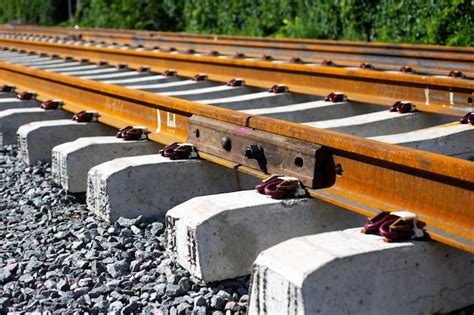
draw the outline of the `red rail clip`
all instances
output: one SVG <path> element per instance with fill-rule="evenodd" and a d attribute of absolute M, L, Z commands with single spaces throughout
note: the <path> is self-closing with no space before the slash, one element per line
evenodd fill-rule
<path fill-rule="evenodd" d="M 138 68 L 138 72 L 141 73 L 149 73 L 150 71 L 150 67 L 146 66 L 142 66 Z"/>
<path fill-rule="evenodd" d="M 227 86 L 236 87 L 240 86 L 244 86 L 245 85 L 245 81 L 243 79 L 239 78 L 234 78 L 227 82 Z"/>
<path fill-rule="evenodd" d="M 219 52 L 215 50 L 213 50 L 209 52 L 208 55 L 211 56 L 218 56 L 219 54 Z"/>
<path fill-rule="evenodd" d="M 72 119 L 75 121 L 80 122 L 94 122 L 98 120 L 99 115 L 97 112 L 89 111 L 80 111 L 74 115 Z"/>
<path fill-rule="evenodd" d="M 335 66 L 335 63 L 334 62 L 330 60 L 324 59 L 325 60 L 321 61 L 321 65 L 326 66 Z"/>
<path fill-rule="evenodd" d="M 292 177 L 287 177 L 279 175 L 273 175 L 266 179 L 260 184 L 255 187 L 257 191 L 261 194 L 269 195 L 272 199 L 285 199 L 292 198 L 303 197 L 307 196 L 307 192 L 304 188 L 300 181 L 296 178 Z"/>
<path fill-rule="evenodd" d="M 166 70 L 161 74 L 166 77 L 176 76 L 177 73 L 176 70 L 172 69 L 167 69 L 169 70 Z"/>
<path fill-rule="evenodd" d="M 359 66 L 359 68 L 364 69 L 374 69 L 373 65 L 369 63 L 365 62 L 361 63 Z"/>
<path fill-rule="evenodd" d="M 159 151 L 159 152 L 163 157 L 167 157 L 171 159 L 171 160 L 184 159 L 189 159 L 198 158 L 197 150 L 196 149 L 192 144 L 186 143 L 180 143 L 176 142 L 167 146 Z"/>
<path fill-rule="evenodd" d="M 124 63 L 119 63 L 116 67 L 118 68 L 116 69 L 122 69 L 120 70 L 127 69 L 128 69 L 128 65 Z"/>
<path fill-rule="evenodd" d="M 9 93 L 13 93 L 15 91 L 16 87 L 14 85 L 10 85 L 6 84 L 8 85 L 2 85 L 4 86 L 0 87 L 0 92 Z"/>
<path fill-rule="evenodd" d="M 461 71 L 455 70 L 451 71 L 450 71 L 448 75 L 449 77 L 460 78 L 464 78 L 464 74 Z"/>
<path fill-rule="evenodd" d="M 128 126 L 119 130 L 116 136 L 118 138 L 122 138 L 125 140 L 145 140 L 147 139 L 147 135 L 149 132 L 146 127 L 136 126 Z"/>
<path fill-rule="evenodd" d="M 332 102 L 334 103 L 347 101 L 347 99 L 346 95 L 340 92 L 334 92 L 325 97 L 325 101 L 328 102 Z"/>
<path fill-rule="evenodd" d="M 35 99 L 36 95 L 36 93 L 34 92 L 26 92 L 26 91 L 19 94 L 17 94 L 17 99 L 22 100 L 31 100 Z"/>
<path fill-rule="evenodd" d="M 268 61 L 273 61 L 274 59 L 271 55 L 265 54 L 261 57 L 261 60 Z"/>
<path fill-rule="evenodd" d="M 286 85 L 282 84 L 275 84 L 277 85 L 273 85 L 269 90 L 270 93 L 280 94 L 281 93 L 285 93 L 289 91 L 288 87 Z"/>
<path fill-rule="evenodd" d="M 293 57 L 288 61 L 291 63 L 303 64 L 304 62 L 302 58 L 298 57 Z"/>
<path fill-rule="evenodd" d="M 403 113 L 414 112 L 416 111 L 416 107 L 410 102 L 406 101 L 398 101 L 393 105 L 389 108 L 390 113 L 391 112 L 396 112 Z"/>
<path fill-rule="evenodd" d="M 417 221 L 417 216 L 411 212 L 401 211 L 399 212 L 382 212 L 371 219 L 364 226 L 361 232 L 367 234 L 376 234 L 384 236 L 384 241 L 389 242 L 405 241 L 412 239 L 421 239 L 425 238 L 425 233 L 422 229 L 425 225 L 422 223 Z"/>
<path fill-rule="evenodd" d="M 207 74 L 197 74 L 193 76 L 192 80 L 195 81 L 203 81 L 207 80 L 208 77 Z"/>
<path fill-rule="evenodd" d="M 399 70 L 400 72 L 407 73 L 414 73 L 413 69 L 411 68 L 413 67 L 407 66 L 402 66 Z"/>
<path fill-rule="evenodd" d="M 469 124 L 469 123 L 473 125 L 474 125 L 474 113 L 472 112 L 468 113 L 460 120 L 461 125 L 462 124 Z"/>
<path fill-rule="evenodd" d="M 234 58 L 239 59 L 245 58 L 246 56 L 245 54 L 241 52 L 238 52 L 234 54 Z"/>
<path fill-rule="evenodd" d="M 63 102 L 59 100 L 47 100 L 41 104 L 40 108 L 47 110 L 55 110 L 62 107 Z"/>

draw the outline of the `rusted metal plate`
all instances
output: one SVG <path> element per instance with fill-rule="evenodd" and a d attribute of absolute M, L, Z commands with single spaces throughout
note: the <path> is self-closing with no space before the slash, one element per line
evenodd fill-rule
<path fill-rule="evenodd" d="M 325 184 L 324 175 L 322 168 L 324 163 L 328 158 L 327 150 L 322 149 L 319 145 L 252 129 L 247 127 L 235 125 L 199 116 L 191 116 L 189 120 L 188 142 L 192 143 L 200 152 L 211 154 L 240 165 L 255 169 L 267 174 L 282 174 L 299 178 L 308 187 L 320 187 Z"/>

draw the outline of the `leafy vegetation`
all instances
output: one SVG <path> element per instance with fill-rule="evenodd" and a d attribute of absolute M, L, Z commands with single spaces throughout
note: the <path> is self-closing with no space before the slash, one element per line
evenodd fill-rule
<path fill-rule="evenodd" d="M 0 0 L 0 22 L 4 23 L 12 21 L 50 25 L 59 23 L 92 27 L 124 28 L 221 34 L 233 34 L 259 36 L 312 38 L 417 43 L 472 46 L 474 42 L 474 6 L 471 0 L 267 0 L 106 0 L 72 0 L 75 14 L 71 21 L 68 21 L 67 0 Z"/>

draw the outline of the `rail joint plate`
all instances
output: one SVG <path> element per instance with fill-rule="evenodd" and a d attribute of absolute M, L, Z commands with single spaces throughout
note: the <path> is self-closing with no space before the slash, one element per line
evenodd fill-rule
<path fill-rule="evenodd" d="M 213 155 L 269 174 L 279 174 L 296 177 L 306 186 L 312 188 L 318 188 L 327 185 L 328 162 L 330 158 L 329 150 L 319 145 L 250 128 L 199 116 L 192 116 L 189 120 L 189 126 L 188 141 L 194 145 L 198 151 Z"/>

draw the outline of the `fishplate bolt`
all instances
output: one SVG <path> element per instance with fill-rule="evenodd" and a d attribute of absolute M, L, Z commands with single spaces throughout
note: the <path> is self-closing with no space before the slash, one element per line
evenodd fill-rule
<path fill-rule="evenodd" d="M 267 172 L 267 161 L 265 156 L 263 147 L 260 145 L 247 145 L 242 151 L 242 155 L 249 159 L 255 159 L 258 163 L 258 164 L 262 171 Z"/>
<path fill-rule="evenodd" d="M 230 138 L 228 137 L 223 137 L 221 140 L 221 145 L 223 149 L 227 151 L 231 151 L 232 147 L 232 143 Z"/>

